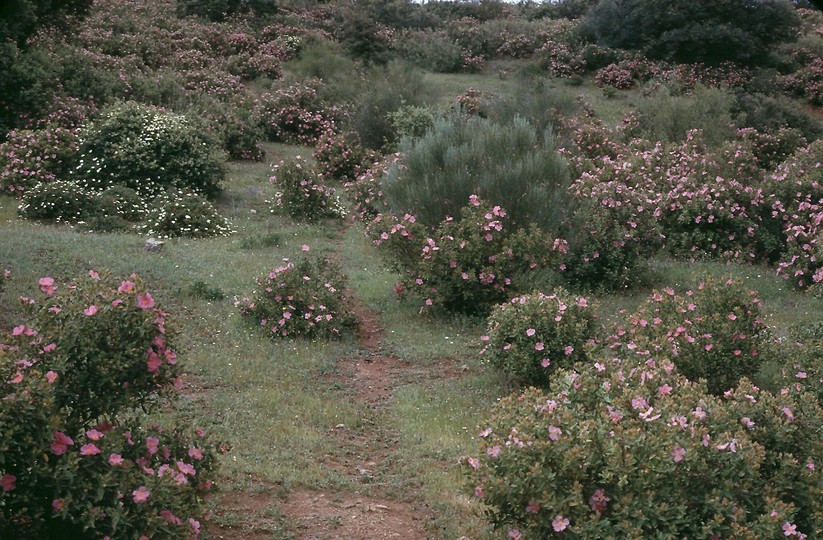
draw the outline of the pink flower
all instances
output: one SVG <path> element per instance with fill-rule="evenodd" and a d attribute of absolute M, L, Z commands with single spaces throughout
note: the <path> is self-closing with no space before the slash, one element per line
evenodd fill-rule
<path fill-rule="evenodd" d="M 535 329 L 531 328 L 530 328 L 526 330 L 526 334 L 528 337 L 532 337 L 534 336 L 536 332 Z"/>
<path fill-rule="evenodd" d="M 53 455 L 62 455 L 68 450 L 68 446 L 74 445 L 74 441 L 69 437 L 63 433 L 55 430 L 54 434 L 54 438 L 50 445 Z"/>
<path fill-rule="evenodd" d="M 155 351 L 151 351 L 147 360 L 147 365 L 149 373 L 155 373 L 159 371 L 159 369 L 162 365 L 162 361 Z"/>
<path fill-rule="evenodd" d="M 122 281 L 118 289 L 118 293 L 124 294 L 129 294 L 133 292 L 135 287 L 135 283 L 131 281 Z"/>
<path fill-rule="evenodd" d="M 484 492 L 482 486 L 476 486 L 474 492 L 475 496 L 479 498 L 483 498 L 484 496 Z"/>
<path fill-rule="evenodd" d="M 541 366 L 545 368 L 548 368 L 550 364 L 550 359 L 548 358 L 543 358 L 541 362 Z"/>
<path fill-rule="evenodd" d="M 468 463 L 472 468 L 477 469 L 479 466 L 479 461 L 478 459 L 473 457 L 469 457 L 467 460 Z"/>
<path fill-rule="evenodd" d="M 487 450 L 487 454 L 493 458 L 496 458 L 500 456 L 502 452 L 502 448 L 498 445 L 494 445 L 494 446 L 488 449 Z"/>
<path fill-rule="evenodd" d="M 153 437 L 146 437 L 146 447 L 148 452 L 153 455 L 157 452 L 158 448 L 159 440 Z"/>
<path fill-rule="evenodd" d="M 104 435 L 104 434 L 96 429 L 91 429 L 86 432 L 86 436 L 91 440 L 96 441 L 100 440 Z"/>
<path fill-rule="evenodd" d="M 100 449 L 93 443 L 89 443 L 82 446 L 80 450 L 80 455 L 84 456 L 88 456 L 97 455 L 101 453 Z"/>
<path fill-rule="evenodd" d="M 58 376 L 54 371 L 49 371 L 46 373 L 46 377 L 48 384 L 52 384 L 57 380 Z"/>
<path fill-rule="evenodd" d="M 548 429 L 549 438 L 553 441 L 557 441 L 562 434 L 562 430 L 556 426 L 550 425 Z"/>
<path fill-rule="evenodd" d="M 507 536 L 513 540 L 522 540 L 522 535 L 520 531 L 516 529 L 512 529 L 507 532 Z"/>
<path fill-rule="evenodd" d="M 195 447 L 188 449 L 188 456 L 196 460 L 202 460 L 203 458 L 203 454 L 201 449 Z"/>
<path fill-rule="evenodd" d="M 783 532 L 784 532 L 784 536 L 792 536 L 797 535 L 796 525 L 789 522 L 785 522 L 782 526 Z"/>
<path fill-rule="evenodd" d="M 122 464 L 124 460 L 123 459 L 121 455 L 112 453 L 109 457 L 108 459 L 108 463 L 112 466 L 118 466 Z"/>
<path fill-rule="evenodd" d="M 571 355 L 574 350 L 575 349 L 571 346 L 567 346 L 564 348 L 564 352 L 566 356 L 567 356 Z"/>
<path fill-rule="evenodd" d="M 687 451 L 679 445 L 676 445 L 672 452 L 672 457 L 675 462 L 679 462 L 683 460 Z"/>
<path fill-rule="evenodd" d="M 555 532 L 561 532 L 567 528 L 569 524 L 569 520 L 565 518 L 564 519 L 561 515 L 557 515 L 552 522 L 552 526 Z"/>
<path fill-rule="evenodd" d="M 658 388 L 658 395 L 662 397 L 670 394 L 672 390 L 672 389 L 671 385 L 665 384 Z"/>
<path fill-rule="evenodd" d="M 93 270 L 89 270 L 88 274 L 92 280 L 99 281 L 100 279 L 99 273 Z"/>
<path fill-rule="evenodd" d="M 531 499 L 527 505 L 525 509 L 526 513 L 538 513 L 541 505 L 539 501 L 532 499 Z"/>
<path fill-rule="evenodd" d="M 793 414 L 790 408 L 785 406 L 782 410 L 782 411 L 788 420 L 791 421 L 794 419 Z"/>
<path fill-rule="evenodd" d="M 539 342 L 535 344 L 535 349 L 536 351 L 540 351 L 544 350 L 544 344 L 543 342 Z"/>
<path fill-rule="evenodd" d="M 145 502 L 150 496 L 150 492 L 145 486 L 141 486 L 136 490 L 134 490 L 132 494 L 133 496 L 133 501 L 138 504 Z"/>
<path fill-rule="evenodd" d="M 155 304 L 154 300 L 150 294 L 151 293 L 146 293 L 137 297 L 137 304 L 139 308 L 143 310 L 147 310 L 153 308 Z"/>
<path fill-rule="evenodd" d="M 41 291 L 42 291 L 49 296 L 51 296 L 55 293 L 56 289 L 54 285 L 54 280 L 50 277 L 44 277 L 39 279 L 39 283 Z"/>
<path fill-rule="evenodd" d="M 16 489 L 16 476 L 11 474 L 5 473 L 0 479 L 0 488 L 2 488 L 3 492 L 7 492 Z"/>
<path fill-rule="evenodd" d="M 304 244 L 304 245 L 301 246 L 301 250 L 304 252 L 306 252 L 310 251 L 310 246 Z"/>
<path fill-rule="evenodd" d="M 96 305 L 90 305 L 89 307 L 84 310 L 84 314 L 88 316 L 92 316 L 96 314 L 98 311 L 98 309 Z"/>
<path fill-rule="evenodd" d="M 591 509 L 595 512 L 602 513 L 606 508 L 608 502 L 612 499 L 605 495 L 605 491 L 601 488 L 598 488 L 592 495 L 589 500 L 589 505 Z"/>
<path fill-rule="evenodd" d="M 57 499 L 53 499 L 52 503 L 53 512 L 58 513 L 64 508 L 65 504 L 65 499 L 61 498 Z"/>
<path fill-rule="evenodd" d="M 199 535 L 201 524 L 196 519 L 192 518 L 188 518 L 188 522 L 192 527 L 194 531 L 195 535 Z"/>
<path fill-rule="evenodd" d="M 182 473 L 186 475 L 194 476 L 196 474 L 196 470 L 193 466 L 182 461 L 177 461 L 176 463 L 178 470 Z"/>
<path fill-rule="evenodd" d="M 43 347 L 43 352 L 48 353 L 49 353 L 55 350 L 56 349 L 56 345 L 55 343 L 51 343 Z"/>

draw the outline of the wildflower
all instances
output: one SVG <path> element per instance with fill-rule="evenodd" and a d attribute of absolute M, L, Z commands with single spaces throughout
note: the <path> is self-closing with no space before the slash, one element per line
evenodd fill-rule
<path fill-rule="evenodd" d="M 538 513 L 539 510 L 541 505 L 539 501 L 532 499 L 531 499 L 527 505 L 525 511 L 528 513 Z"/>
<path fill-rule="evenodd" d="M 150 496 L 150 492 L 145 486 L 141 486 L 136 490 L 134 490 L 132 494 L 133 496 L 133 501 L 138 504 L 145 502 Z"/>
<path fill-rule="evenodd" d="M 54 438 L 50 445 L 53 454 L 58 456 L 63 454 L 67 451 L 69 446 L 74 445 L 74 441 L 64 433 L 55 430 L 54 434 Z"/>
<path fill-rule="evenodd" d="M 158 448 L 159 440 L 153 437 L 146 437 L 146 447 L 148 452 L 153 455 L 157 452 Z"/>
<path fill-rule="evenodd" d="M 122 464 L 124 460 L 123 460 L 122 456 L 118 454 L 113 453 L 109 455 L 108 462 L 111 466 L 118 466 Z"/>
<path fill-rule="evenodd" d="M 100 449 L 93 443 L 89 443 L 82 446 L 80 450 L 80 455 L 84 456 L 88 456 L 97 455 L 101 453 Z"/>
<path fill-rule="evenodd" d="M 54 371 L 49 371 L 46 373 L 46 377 L 48 384 L 52 384 L 57 380 L 58 376 Z"/>
<path fill-rule="evenodd" d="M 532 328 L 530 328 L 526 330 L 526 334 L 528 337 L 532 337 L 534 336 L 536 331 Z"/>
<path fill-rule="evenodd" d="M 52 500 L 52 506 L 53 510 L 55 513 L 59 513 L 64 508 L 65 504 L 65 499 L 61 498 L 57 499 Z"/>
<path fill-rule="evenodd" d="M 559 428 L 555 426 L 551 425 L 548 429 L 549 438 L 554 441 L 557 441 L 562 434 L 562 430 Z"/>
<path fill-rule="evenodd" d="M 672 457 L 675 462 L 679 462 L 683 460 L 687 451 L 679 445 L 676 445 L 672 452 Z"/>
<path fill-rule="evenodd" d="M 552 521 L 552 526 L 555 532 L 561 532 L 567 528 L 569 524 L 569 520 L 558 514 Z"/>
<path fill-rule="evenodd" d="M 544 344 L 543 342 L 539 342 L 535 344 L 535 349 L 536 351 L 540 351 L 544 350 Z"/>
<path fill-rule="evenodd" d="M 11 474 L 5 473 L 0 479 L 0 488 L 2 488 L 3 492 L 13 491 L 16 487 L 15 482 L 16 484 L 16 476 Z"/>
<path fill-rule="evenodd" d="M 522 535 L 519 530 L 515 529 L 513 529 L 508 531 L 507 536 L 513 540 L 522 540 Z"/>
<path fill-rule="evenodd" d="M 143 310 L 147 310 L 153 308 L 155 304 L 154 300 L 150 294 L 151 293 L 145 293 L 147 294 L 137 296 L 137 304 L 139 308 Z"/>

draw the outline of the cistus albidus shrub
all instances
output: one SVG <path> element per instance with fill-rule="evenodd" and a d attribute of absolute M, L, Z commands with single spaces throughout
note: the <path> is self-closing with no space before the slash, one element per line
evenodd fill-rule
<path fill-rule="evenodd" d="M 139 412 L 156 409 L 179 383 L 180 365 L 174 347 L 176 332 L 167 312 L 162 309 L 136 275 L 120 280 L 91 270 L 88 276 L 65 285 L 47 276 L 40 278 L 38 298 L 23 298 L 31 317 L 0 338 L 0 484 L 0 530 L 14 538 L 162 537 L 183 539 L 198 536 L 204 516 L 203 499 L 210 492 L 215 476 L 215 447 L 198 428 L 144 426 Z"/>
<path fill-rule="evenodd" d="M 274 164 L 269 182 L 277 187 L 275 203 L 277 207 L 283 207 L 287 214 L 297 221 L 314 222 L 328 218 L 335 218 L 340 219 L 346 215 L 346 211 L 336 193 L 334 188 L 325 186 L 325 177 L 298 155 L 293 161 Z"/>
<path fill-rule="evenodd" d="M 478 453 L 461 459 L 468 481 L 467 488 L 494 526 L 512 538 L 605 538 L 818 538 L 823 531 L 823 484 L 820 465 L 823 458 L 823 440 L 813 435 L 823 427 L 823 411 L 812 394 L 791 390 L 775 394 L 760 390 L 746 381 L 722 398 L 708 393 L 702 383 L 689 382 L 666 357 L 661 355 L 641 363 L 608 357 L 557 373 L 548 391 L 531 388 L 501 400 L 488 421 L 480 425 Z"/>
<path fill-rule="evenodd" d="M 754 378 L 762 362 L 769 358 L 770 334 L 762 318 L 761 303 L 756 292 L 745 289 L 739 282 L 730 278 L 726 280 L 705 280 L 695 289 L 678 296 L 671 287 L 655 292 L 629 320 L 628 328 L 619 328 L 609 339 L 612 349 L 623 348 L 642 357 L 656 357 L 661 354 L 671 358 L 680 373 L 691 380 L 706 379 L 709 392 L 718 395 L 736 386 L 742 377 Z"/>
<path fill-rule="evenodd" d="M 284 260 L 284 264 L 272 270 L 257 282 L 260 289 L 249 298 L 242 298 L 235 303 L 242 315 L 275 338 L 330 338 L 339 337 L 351 332 L 356 326 L 357 320 L 347 303 L 344 294 L 346 279 L 337 265 L 328 260 L 317 260 L 304 259 L 294 262 Z"/>
<path fill-rule="evenodd" d="M 570 369 L 575 362 L 584 360 L 588 357 L 585 346 L 596 337 L 594 310 L 585 297 L 573 295 L 559 287 L 549 295 L 538 292 L 514 298 L 510 301 L 499 305 L 489 316 L 487 335 L 483 337 L 485 345 L 482 352 L 486 362 L 529 385 L 547 386 L 557 369 Z"/>

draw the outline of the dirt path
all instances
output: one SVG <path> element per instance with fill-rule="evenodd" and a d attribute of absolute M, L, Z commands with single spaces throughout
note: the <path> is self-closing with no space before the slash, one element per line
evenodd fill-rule
<path fill-rule="evenodd" d="M 391 458 L 398 445 L 398 434 L 389 428 L 383 418 L 392 401 L 394 389 L 409 371 L 409 364 L 382 351 L 383 330 L 378 314 L 370 310 L 352 296 L 350 300 L 360 322 L 357 338 L 359 352 L 355 356 L 338 360 L 336 374 L 330 377 L 350 390 L 351 399 L 365 405 L 370 410 L 363 427 L 353 430 L 342 424 L 329 431 L 340 451 L 318 458 L 325 466 L 337 471 L 360 487 L 357 492 L 304 489 L 285 490 L 276 486 L 258 485 L 256 490 L 226 493 L 221 501 L 221 512 L 243 516 L 239 523 L 218 527 L 214 532 L 215 537 L 230 540 L 280 538 L 265 531 L 287 524 L 290 532 L 281 537 L 310 540 L 342 539 L 353 540 L 392 539 L 428 539 L 424 526 L 431 514 L 424 505 L 390 496 L 384 487 L 396 473 L 392 470 Z"/>

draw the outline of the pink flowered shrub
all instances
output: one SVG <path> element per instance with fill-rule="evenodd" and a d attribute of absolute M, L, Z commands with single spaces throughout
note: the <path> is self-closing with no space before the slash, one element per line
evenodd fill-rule
<path fill-rule="evenodd" d="M 23 298 L 31 317 L 0 338 L 0 482 L 0 530 L 14 538 L 162 537 L 183 539 L 197 537 L 204 517 L 203 500 L 211 489 L 215 476 L 215 446 L 198 428 L 144 426 L 139 411 L 152 411 L 163 405 L 170 412 L 165 396 L 170 396 L 181 369 L 174 347 L 176 333 L 165 312 L 135 275 L 121 280 L 90 270 L 89 275 L 67 285 L 47 276 L 40 279 L 37 298 Z"/>
<path fill-rule="evenodd" d="M 487 335 L 483 337 L 484 346 L 482 352 L 485 361 L 528 385 L 547 386 L 557 370 L 571 368 L 574 363 L 588 358 L 587 343 L 596 338 L 597 331 L 592 307 L 584 297 L 573 295 L 559 287 L 548 295 L 538 292 L 514 298 L 494 309 L 488 319 Z"/>
<path fill-rule="evenodd" d="M 368 168 L 377 157 L 375 153 L 363 147 L 359 137 L 355 132 L 346 132 L 338 134 L 332 131 L 327 131 L 318 140 L 313 156 L 317 162 L 320 173 L 327 178 L 343 181 L 354 180 Z"/>
<path fill-rule="evenodd" d="M 479 426 L 479 453 L 462 459 L 470 492 L 496 528 L 521 538 L 645 538 L 659 536 L 678 538 L 739 538 L 816 537 L 823 529 L 823 483 L 820 479 L 823 443 L 819 437 L 803 436 L 822 428 L 823 412 L 811 394 L 793 391 L 775 394 L 759 390 L 747 382 L 725 397 L 712 396 L 700 383 L 688 382 L 665 356 L 659 356 L 642 363 L 609 357 L 558 373 L 549 391 L 530 389 L 501 400 L 490 419 Z"/>
<path fill-rule="evenodd" d="M 281 162 L 273 166 L 272 175 L 268 181 L 278 188 L 275 197 L 275 203 L 277 207 L 282 207 L 289 216 L 298 221 L 315 222 L 322 219 L 331 218 L 341 219 L 347 213 L 334 189 L 325 185 L 326 178 L 298 155 L 294 160 L 287 162 Z"/>
<path fill-rule="evenodd" d="M 701 282 L 695 290 L 688 290 L 681 296 L 670 288 L 654 292 L 650 299 L 629 319 L 627 328 L 618 327 L 613 335 L 608 339 L 611 349 L 625 349 L 624 356 L 637 355 L 641 358 L 655 358 L 663 355 L 671 359 L 681 373 L 691 380 L 706 379 L 709 392 L 718 395 L 736 386 L 741 377 L 754 378 L 762 362 L 769 359 L 770 333 L 762 318 L 761 302 L 755 291 L 746 290 L 739 282 L 730 278 L 726 280 L 708 280 Z"/>
<path fill-rule="evenodd" d="M 19 130 L 9 132 L 7 140 L 0 145 L 0 190 L 18 197 L 39 183 L 47 183 L 56 179 L 64 179 L 68 168 L 78 150 L 78 140 L 74 130 L 56 126 L 49 126 L 38 130 Z"/>
<path fill-rule="evenodd" d="M 352 332 L 356 326 L 357 320 L 347 303 L 344 294 L 346 279 L 336 264 L 328 260 L 317 260 L 303 259 L 295 262 L 284 260 L 284 264 L 271 270 L 267 275 L 257 281 L 258 289 L 251 297 L 238 300 L 235 305 L 240 309 L 242 315 L 274 338 L 335 338 Z"/>
<path fill-rule="evenodd" d="M 319 80 L 315 79 L 274 90 L 261 96 L 254 113 L 255 118 L 270 140 L 296 144 L 306 144 L 313 145 L 323 133 L 335 129 L 336 121 L 341 114 L 336 107 L 327 105 L 318 94 Z"/>
<path fill-rule="evenodd" d="M 562 258 L 568 247 L 563 239 L 553 239 L 537 228 L 514 229 L 503 208 L 485 203 L 472 194 L 469 204 L 463 208 L 458 216 L 448 217 L 434 230 L 428 230 L 417 223 L 414 217 L 407 215 L 402 220 L 380 219 L 369 228 L 377 246 L 386 244 L 393 256 L 405 266 L 408 276 L 404 281 L 405 290 L 422 300 L 422 309 L 486 315 L 492 307 L 514 296 L 530 290 L 537 281 L 560 271 Z"/>

